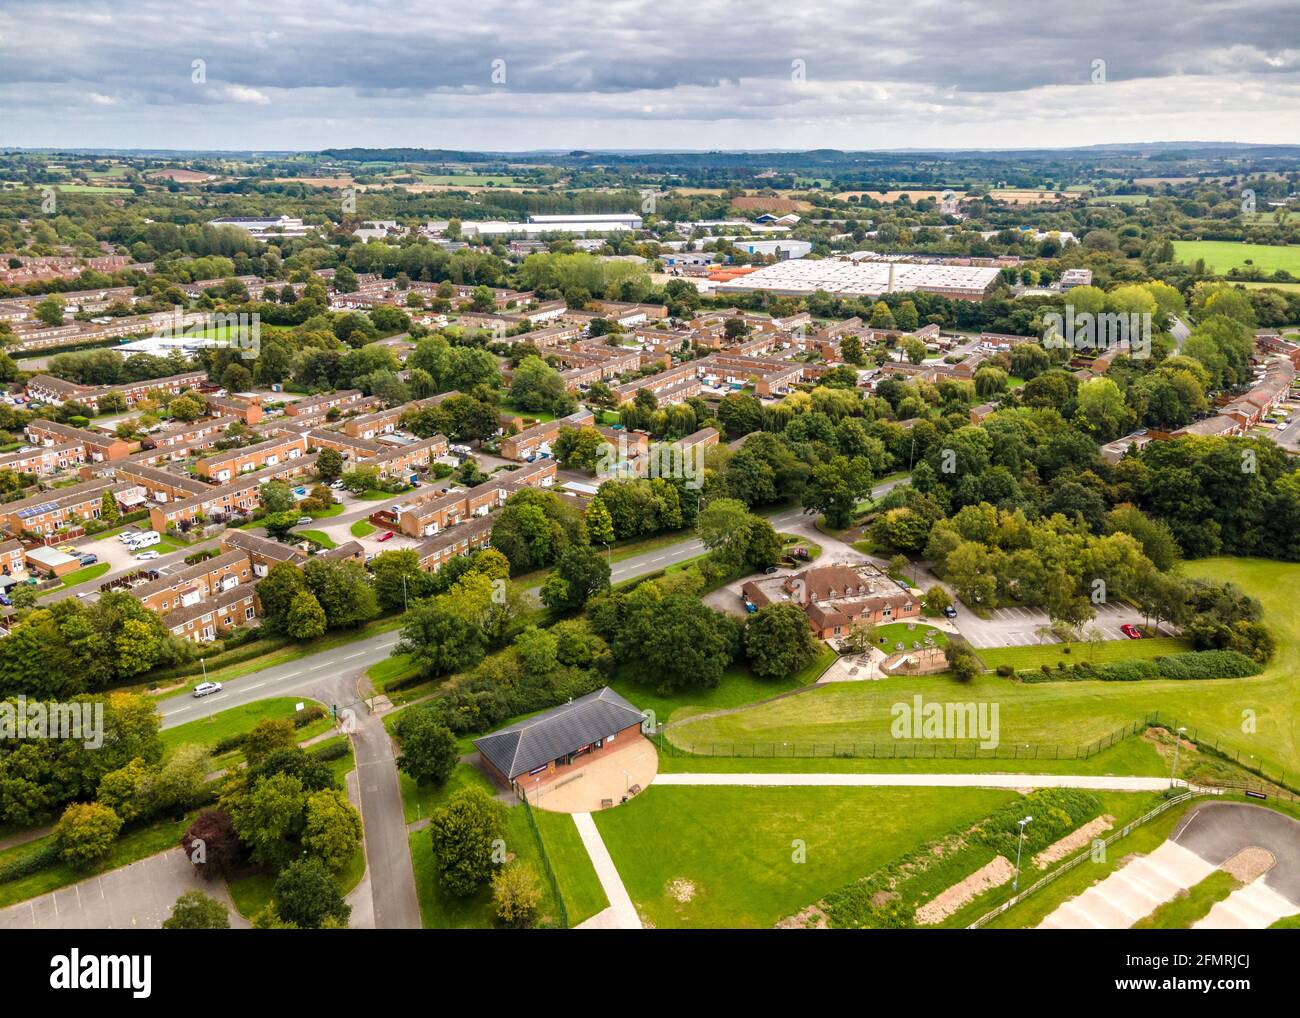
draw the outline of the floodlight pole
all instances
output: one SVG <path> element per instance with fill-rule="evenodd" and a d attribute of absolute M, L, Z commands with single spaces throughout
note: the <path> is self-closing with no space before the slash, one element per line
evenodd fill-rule
<path fill-rule="evenodd" d="M 1018 890 L 1018 882 L 1024 829 L 1028 822 L 1032 821 L 1032 816 L 1028 816 L 1018 821 L 1019 831 L 1015 876 L 1013 882 L 1013 891 Z"/>
<path fill-rule="evenodd" d="M 1171 769 L 1170 788 L 1175 787 L 1178 757 L 1182 734 L 1187 730 L 1185 726 L 1180 726 L 1175 733 L 1175 751 L 1173 759 L 1173 764 Z"/>

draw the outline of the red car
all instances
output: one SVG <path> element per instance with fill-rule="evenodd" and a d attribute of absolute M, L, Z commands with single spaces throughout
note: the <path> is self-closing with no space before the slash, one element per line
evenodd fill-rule
<path fill-rule="evenodd" d="M 384 542 L 390 540 L 394 536 L 394 532 L 390 531 L 386 531 L 376 539 L 379 542 Z"/>
<path fill-rule="evenodd" d="M 1135 626 L 1131 624 L 1125 624 L 1120 627 L 1121 631 L 1130 639 L 1141 639 L 1143 636 L 1142 632 Z"/>

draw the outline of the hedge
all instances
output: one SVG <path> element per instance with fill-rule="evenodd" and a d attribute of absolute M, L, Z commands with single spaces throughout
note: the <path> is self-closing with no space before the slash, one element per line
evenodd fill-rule
<path fill-rule="evenodd" d="M 1246 655 L 1230 650 L 1207 650 L 1180 653 L 1148 659 L 1123 661 L 1096 665 L 1084 663 L 1052 668 L 1045 666 L 1038 671 L 1025 671 L 1018 673 L 1021 680 L 1028 683 L 1063 681 L 1136 681 L 1152 679 L 1196 680 L 1240 678 L 1259 674 L 1260 664 Z"/>

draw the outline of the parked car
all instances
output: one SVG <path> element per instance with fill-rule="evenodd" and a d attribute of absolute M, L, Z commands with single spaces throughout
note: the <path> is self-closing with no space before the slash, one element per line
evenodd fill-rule
<path fill-rule="evenodd" d="M 142 561 L 156 559 L 160 557 L 160 553 L 156 550 L 146 550 L 138 553 L 133 557 L 138 561 Z"/>
<path fill-rule="evenodd" d="M 950 619 L 957 617 L 957 611 L 955 607 L 950 605 L 943 609 L 943 614 Z"/>
<path fill-rule="evenodd" d="M 296 526 L 303 526 L 311 524 L 313 521 L 312 517 L 308 516 L 301 516 L 297 521 Z"/>
<path fill-rule="evenodd" d="M 376 540 L 381 543 L 389 540 L 393 538 L 394 532 L 390 531 L 386 531 L 379 536 Z"/>
<path fill-rule="evenodd" d="M 342 479 L 333 481 L 329 484 L 329 488 L 333 490 L 341 490 L 344 486 Z"/>
<path fill-rule="evenodd" d="M 98 556 L 92 552 L 80 555 L 79 560 L 82 567 L 92 565 L 98 562 Z"/>
<path fill-rule="evenodd" d="M 1120 627 L 1121 631 L 1130 639 L 1139 639 L 1143 638 L 1142 632 L 1135 626 L 1131 624 L 1125 624 Z"/>
<path fill-rule="evenodd" d="M 193 691 L 192 695 L 197 698 L 220 692 L 223 688 L 221 683 L 217 682 L 203 682 L 196 686 Z"/>
<path fill-rule="evenodd" d="M 12 600 L 6 595 L 0 593 L 0 604 L 7 607 L 12 606 Z"/>
<path fill-rule="evenodd" d="M 773 574 L 778 571 L 778 567 L 774 565 L 770 565 L 764 569 L 764 574 L 769 575 Z"/>

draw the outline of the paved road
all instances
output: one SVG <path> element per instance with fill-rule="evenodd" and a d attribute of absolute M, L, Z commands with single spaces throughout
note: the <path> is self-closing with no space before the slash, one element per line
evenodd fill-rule
<path fill-rule="evenodd" d="M 1074 788 L 1136 792 L 1166 790 L 1171 785 L 1168 778 L 1120 776 L 1033 774 L 965 774 L 861 773 L 662 773 L 656 776 L 654 785 L 712 786 L 760 786 L 775 787 L 808 786 L 865 787 L 951 787 L 974 788 Z"/>
<path fill-rule="evenodd" d="M 1300 822 L 1265 807 L 1242 803 L 1215 802 L 1205 804 L 1187 813 L 1180 821 L 1170 839 L 1217 866 L 1247 847 L 1261 847 L 1273 855 L 1277 862 L 1263 877 L 1265 883 L 1300 908 Z"/>

